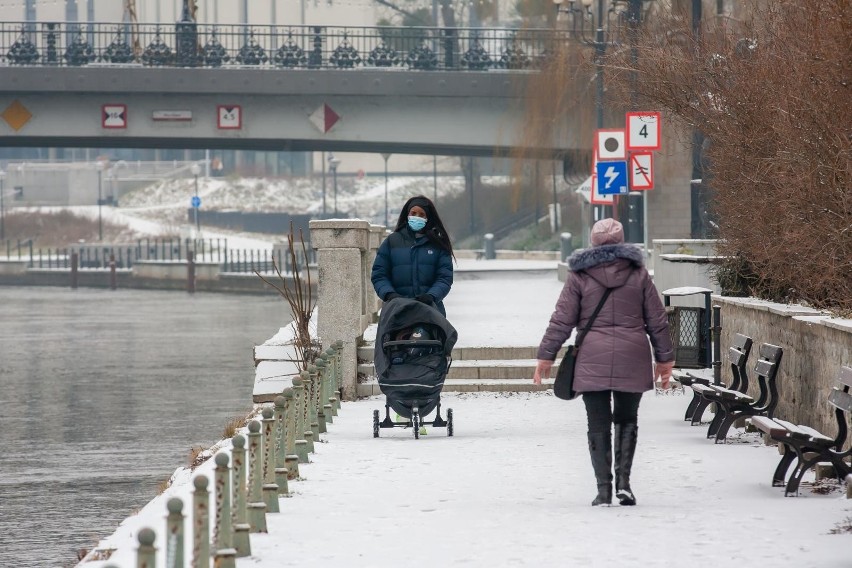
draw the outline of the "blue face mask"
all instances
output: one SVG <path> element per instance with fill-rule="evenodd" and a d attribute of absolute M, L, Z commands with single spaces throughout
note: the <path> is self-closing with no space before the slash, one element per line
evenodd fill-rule
<path fill-rule="evenodd" d="M 418 232 L 422 230 L 426 226 L 427 220 L 423 218 L 415 216 L 408 216 L 408 225 L 413 231 Z"/>

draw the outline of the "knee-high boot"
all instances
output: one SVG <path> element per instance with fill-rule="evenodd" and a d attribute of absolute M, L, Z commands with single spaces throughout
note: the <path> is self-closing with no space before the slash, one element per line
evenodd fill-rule
<path fill-rule="evenodd" d="M 610 432 L 589 432 L 588 437 L 589 449 L 592 463 L 597 483 L 598 493 L 591 505 L 595 506 L 612 503 L 612 483 L 613 479 L 612 470 L 612 445 Z"/>
<path fill-rule="evenodd" d="M 630 477 L 638 436 L 638 428 L 635 422 L 616 424 L 614 431 L 614 445 L 616 496 L 622 506 L 631 506 L 636 504 L 636 500 L 630 485 Z"/>

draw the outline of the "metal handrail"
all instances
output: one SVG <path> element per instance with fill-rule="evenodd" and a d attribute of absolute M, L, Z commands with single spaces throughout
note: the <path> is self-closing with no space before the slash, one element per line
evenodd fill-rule
<path fill-rule="evenodd" d="M 0 65 L 73 67 L 86 66 L 330 69 L 388 69 L 485 71 L 495 69 L 520 71 L 538 69 L 556 49 L 554 44 L 566 42 L 571 32 L 549 29 L 395 27 L 288 26 L 235 24 L 215 25 L 181 22 L 171 25 L 155 24 L 51 22 L 0 22 Z"/>

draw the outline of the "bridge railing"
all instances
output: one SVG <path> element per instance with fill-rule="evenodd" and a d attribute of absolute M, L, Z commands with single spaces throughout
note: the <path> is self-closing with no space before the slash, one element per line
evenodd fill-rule
<path fill-rule="evenodd" d="M 567 41 L 568 32 L 549 29 L 303 26 L 249 25 L 212 25 L 181 22 L 171 25 L 155 24 L 48 22 L 1 22 L 0 27 L 0 65 L 73 67 L 89 65 L 168 67 L 352 69 L 359 68 L 389 69 L 486 71 L 490 69 L 521 70 L 538 68 L 554 51 L 553 45 Z"/>

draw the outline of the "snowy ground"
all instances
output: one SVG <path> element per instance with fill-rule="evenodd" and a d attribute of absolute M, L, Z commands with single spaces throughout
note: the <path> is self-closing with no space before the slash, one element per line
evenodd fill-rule
<path fill-rule="evenodd" d="M 280 499 L 281 514 L 267 514 L 268 534 L 251 535 L 252 556 L 236 561 L 239 568 L 350 566 L 354 567 L 517 566 L 676 567 L 686 566 L 849 567 L 852 535 L 829 534 L 834 527 L 852 515 L 852 503 L 838 492 L 819 496 L 805 487 L 799 498 L 784 498 L 782 489 L 770 487 L 769 479 L 779 456 L 774 448 L 763 446 L 755 434 L 745 434 L 728 445 L 716 445 L 704 437 L 705 427 L 691 427 L 681 420 L 687 397 L 645 395 L 640 412 L 640 438 L 632 482 L 639 502 L 636 507 L 590 507 L 596 489 L 585 441 L 585 416 L 581 401 L 563 402 L 546 393 L 503 395 L 494 393 L 460 394 L 444 394 L 444 406 L 455 409 L 455 437 L 447 438 L 443 429 L 430 428 L 427 436 L 414 440 L 410 429 L 383 430 L 380 439 L 371 438 L 371 413 L 384 402 L 377 398 L 346 403 L 309 463 L 299 466 L 303 480 L 290 483 L 293 497 Z M 124 547 L 111 558 L 119 567 L 135 566 L 132 535 L 142 526 L 156 527 L 162 566 L 165 499 L 179 493 L 188 504 L 189 473 L 177 484 L 124 524 L 109 541 Z M 209 474 L 210 460 L 198 470 Z"/>
<path fill-rule="evenodd" d="M 770 479 L 779 458 L 776 448 L 763 446 L 756 434 L 731 435 L 729 444 L 717 445 L 705 438 L 706 427 L 692 427 L 681 420 L 689 397 L 645 395 L 640 412 L 640 439 L 633 477 L 638 507 L 591 508 L 595 485 L 586 445 L 584 408 L 580 401 L 563 402 L 548 394 L 444 394 L 444 406 L 454 408 L 456 436 L 447 438 L 443 429 L 430 428 L 427 436 L 415 441 L 410 430 L 383 430 L 380 439 L 371 438 L 372 410 L 383 408 L 381 398 L 345 403 L 309 463 L 299 467 L 304 479 L 290 484 L 294 497 L 280 500 L 282 513 L 267 515 L 269 533 L 252 535 L 253 556 L 237 560 L 238 568 L 321 567 L 547 566 L 637 567 L 849 567 L 852 534 L 829 534 L 837 525 L 852 523 L 852 501 L 845 499 L 838 488 L 824 496 L 805 486 L 799 498 L 784 498 L 782 489 L 771 487 Z M 543 333 L 561 287 L 553 272 L 533 271 L 459 277 L 445 303 L 460 336 L 459 345 L 535 346 Z M 110 561 L 123 568 L 135 566 L 136 532 L 145 525 L 158 531 L 158 566 L 164 565 L 164 520 L 166 499 L 179 495 L 188 508 L 192 476 L 204 473 L 212 478 L 212 459 L 192 472 L 179 468 L 172 486 L 100 544 L 119 549 Z"/>

